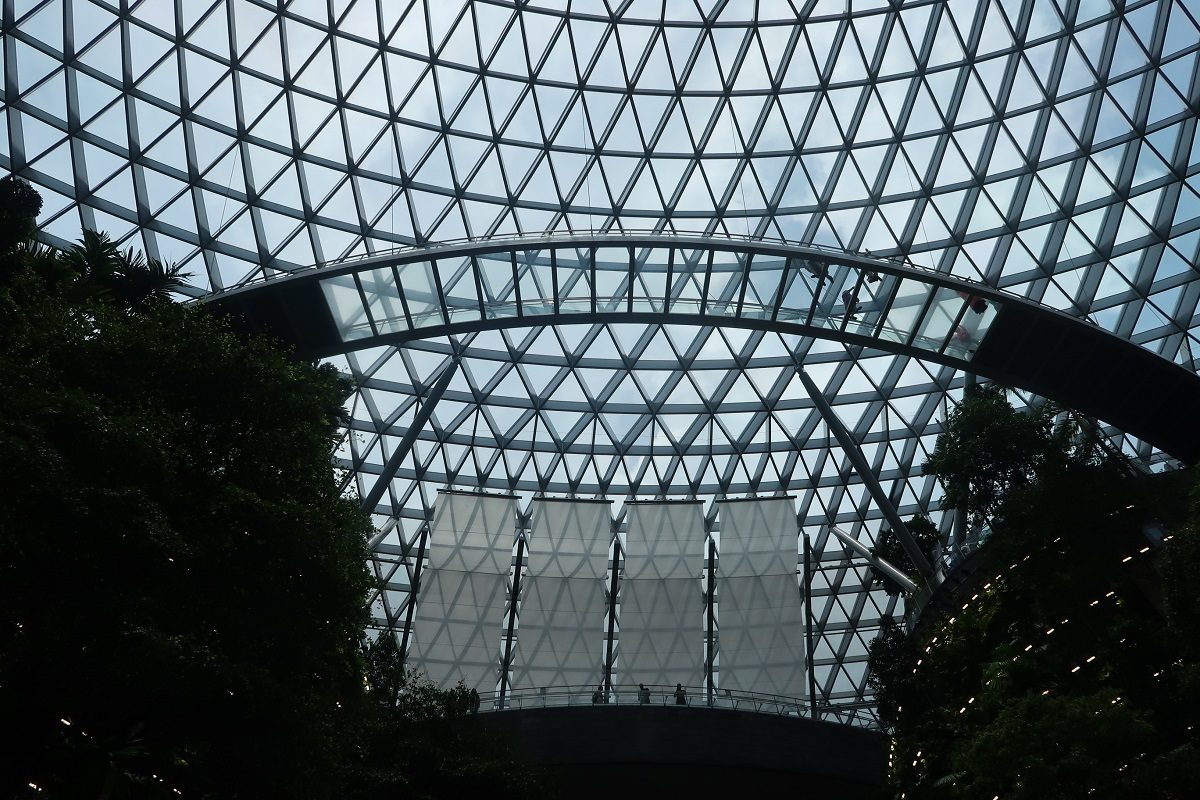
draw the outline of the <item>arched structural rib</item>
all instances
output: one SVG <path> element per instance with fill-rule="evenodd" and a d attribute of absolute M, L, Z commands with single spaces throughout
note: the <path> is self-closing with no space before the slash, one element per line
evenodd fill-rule
<path fill-rule="evenodd" d="M 1200 430 L 1191 411 L 1200 406 L 1200 377 L 1095 325 L 980 284 L 896 261 L 785 243 L 711 236 L 602 234 L 540 236 L 454 243 L 350 261 L 210 296 L 209 304 L 292 342 L 306 356 L 323 357 L 376 346 L 488 329 L 604 321 L 748 327 L 821 338 L 935 361 L 1049 397 L 1103 420 L 1190 464 L 1200 456 Z"/>

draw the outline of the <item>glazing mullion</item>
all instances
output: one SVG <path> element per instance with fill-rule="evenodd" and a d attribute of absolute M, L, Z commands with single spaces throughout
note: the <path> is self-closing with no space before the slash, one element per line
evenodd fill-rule
<path fill-rule="evenodd" d="M 879 320 L 876 324 L 871 334 L 872 338 L 877 338 L 880 336 L 903 283 L 903 279 L 896 277 L 885 277 L 884 280 L 891 282 L 891 291 L 881 311 Z"/>
<path fill-rule="evenodd" d="M 852 316 L 852 309 L 859 304 L 859 294 L 866 278 L 867 270 L 859 269 L 857 278 L 850 292 L 850 296 L 849 301 L 845 303 L 846 309 L 841 322 L 837 330 L 844 333 Z"/>
<path fill-rule="evenodd" d="M 429 263 L 435 291 L 437 292 L 440 309 L 440 312 L 444 322 L 449 323 L 450 319 L 448 307 L 444 290 L 442 285 L 439 267 L 439 261 L 436 259 L 431 259 Z"/>
<path fill-rule="evenodd" d="M 400 281 L 398 265 L 392 264 L 390 268 L 393 275 L 394 284 L 396 288 L 396 293 L 401 303 L 406 319 L 408 329 L 414 328 L 414 324 L 413 317 Z"/>
<path fill-rule="evenodd" d="M 359 273 L 354 273 L 353 279 L 363 307 L 364 316 L 368 323 L 372 332 L 372 336 L 379 336 L 379 329 L 373 318 L 364 288 L 363 288 Z"/>
<path fill-rule="evenodd" d="M 969 304 L 964 302 L 952 322 L 949 334 L 945 338 L 937 350 L 938 354 L 943 354 L 950 343 L 954 338 L 956 333 L 961 327 L 962 323 L 969 308 Z"/>
<path fill-rule="evenodd" d="M 741 286 L 740 288 L 734 316 L 741 316 L 746 292 L 750 281 L 750 274 L 752 267 L 754 256 L 753 252 L 745 254 L 745 263 L 741 275 Z"/>
<path fill-rule="evenodd" d="M 929 314 L 938 293 L 938 287 L 935 285 L 926 285 L 928 292 L 921 309 L 914 321 L 911 330 L 906 337 L 904 343 L 905 347 L 912 347 L 915 340 L 919 333 L 927 315 Z"/>
<path fill-rule="evenodd" d="M 550 249 L 551 271 L 553 300 L 554 314 L 561 313 L 561 301 L 558 272 L 558 261 L 557 257 L 558 249 Z"/>
<path fill-rule="evenodd" d="M 516 305 L 516 315 L 521 318 L 525 315 L 523 306 L 522 295 L 516 258 L 516 250 L 511 250 L 509 256 L 510 264 L 512 276 L 514 296 Z"/>
<path fill-rule="evenodd" d="M 784 267 L 781 273 L 781 278 L 780 283 L 772 299 L 771 321 L 777 321 L 783 298 L 787 290 L 789 279 L 792 273 L 792 269 L 795 259 L 790 257 L 785 260 Z"/>
<path fill-rule="evenodd" d="M 707 312 L 708 301 L 715 251 L 709 248 L 707 258 L 707 267 L 704 278 L 700 301 L 700 316 L 704 316 Z"/>

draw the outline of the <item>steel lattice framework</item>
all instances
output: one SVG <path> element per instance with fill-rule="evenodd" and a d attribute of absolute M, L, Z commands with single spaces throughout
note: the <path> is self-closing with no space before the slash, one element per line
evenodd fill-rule
<path fill-rule="evenodd" d="M 1199 319 L 1200 171 L 1200 8 L 1191 0 L 864 0 L 437 0 L 120 0 L 4 0 L 1 167 L 32 181 L 44 196 L 44 235 L 60 245 L 93 227 L 192 271 L 196 295 L 208 297 L 312 267 L 456 240 L 643 231 L 772 240 L 907 261 L 925 270 L 987 286 L 1090 322 L 1195 373 Z M 570 324 L 495 326 L 386 343 L 333 357 L 357 382 L 352 421 L 335 456 L 363 491 L 406 439 L 408 451 L 378 500 L 376 567 L 386 586 L 372 606 L 381 625 L 404 620 L 415 543 L 440 487 L 489 487 L 517 491 L 629 498 L 791 492 L 822 569 L 814 593 L 818 675 L 827 698 L 865 704 L 865 644 L 894 602 L 868 587 L 864 562 L 828 525 L 869 544 L 885 516 L 853 462 L 862 456 L 901 515 L 936 509 L 939 490 L 919 469 L 965 379 L 961 364 L 766 328 L 588 318 Z M 799 380 L 798 361 L 858 446 L 849 454 Z M 1112 429 L 1113 441 L 1150 467 L 1170 462 L 1152 446 Z"/>

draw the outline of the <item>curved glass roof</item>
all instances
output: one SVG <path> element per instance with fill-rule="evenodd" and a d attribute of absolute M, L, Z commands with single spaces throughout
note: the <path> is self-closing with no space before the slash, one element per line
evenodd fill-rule
<path fill-rule="evenodd" d="M 155 257 L 185 263 L 200 296 L 351 258 L 468 238 L 644 231 L 774 239 L 891 259 L 993 287 L 1091 322 L 1195 372 L 1198 340 L 1200 193 L 1200 7 L 1189 0 L 1153 0 L 1112 5 L 1105 0 L 734 1 L 714 0 L 436 0 L 198 0 L 182 3 L 93 0 L 15 0 L 4 5 L 1 167 L 33 181 L 45 199 L 42 221 L 50 242 L 72 241 L 84 227 L 101 229 Z M 379 500 L 379 570 L 390 586 L 375 603 L 380 622 L 399 620 L 409 576 L 400 562 L 443 486 L 632 497 L 790 492 L 821 556 L 839 568 L 824 600 L 831 670 L 863 696 L 862 646 L 888 599 L 869 591 L 827 521 L 865 542 L 878 532 L 883 515 L 796 375 L 800 362 L 855 438 L 901 515 L 936 508 L 937 489 L 919 468 L 965 378 L 956 367 L 862 345 L 735 327 L 589 320 L 584 313 L 575 324 L 497 326 L 358 350 L 333 359 L 359 380 L 351 426 L 336 455 L 365 496 L 409 431 L 421 405 L 455 357 L 461 362 Z M 1153 465 L 1163 454 L 1114 430 L 1114 442 Z"/>

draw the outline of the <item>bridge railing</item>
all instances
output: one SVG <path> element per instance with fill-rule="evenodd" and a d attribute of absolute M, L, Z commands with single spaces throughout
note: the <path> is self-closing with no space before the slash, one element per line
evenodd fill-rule
<path fill-rule="evenodd" d="M 480 712 L 562 707 L 679 706 L 704 709 L 745 711 L 783 716 L 814 718 L 813 710 L 807 699 L 780 695 L 715 688 L 710 699 L 706 687 L 685 686 L 680 697 L 675 686 L 653 685 L 645 688 L 620 686 L 609 689 L 583 685 L 509 690 L 503 699 L 481 706 Z M 815 718 L 860 727 L 878 727 L 877 719 L 866 708 L 848 705 L 817 705 Z"/>
<path fill-rule="evenodd" d="M 413 252 L 446 249 L 480 243 L 496 243 L 501 250 L 505 243 L 529 241 L 532 248 L 539 242 L 565 242 L 581 239 L 606 239 L 618 242 L 622 239 L 641 239 L 662 237 L 662 246 L 671 246 L 672 237 L 721 243 L 741 243 L 780 246 L 833 256 L 852 256 L 893 263 L 935 274 L 938 270 L 900 255 L 850 251 L 832 246 L 816 243 L 804 243 L 773 237 L 711 231 L 674 231 L 626 228 L 605 230 L 585 229 L 500 234 L 485 236 L 472 236 L 410 244 L 402 244 L 365 253 L 359 253 L 292 269 L 273 268 L 270 273 L 258 273 L 230 288 L 238 288 L 326 268 L 345 266 L 363 260 L 399 256 Z"/>

